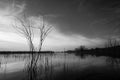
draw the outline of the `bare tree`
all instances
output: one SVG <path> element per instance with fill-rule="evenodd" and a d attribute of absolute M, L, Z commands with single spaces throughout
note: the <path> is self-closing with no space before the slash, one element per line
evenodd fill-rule
<path fill-rule="evenodd" d="M 39 44 L 38 51 L 40 52 L 42 48 L 43 44 L 43 43 L 45 39 L 48 35 L 51 30 L 52 30 L 52 26 L 45 24 L 44 16 L 42 16 L 42 25 L 40 25 L 37 27 L 32 27 L 39 30 Z M 40 23 L 41 23 L 41 22 L 40 21 Z"/>
<path fill-rule="evenodd" d="M 39 43 L 38 44 L 40 45 L 38 46 L 38 52 L 40 52 L 42 48 L 43 45 L 43 43 L 45 39 L 48 36 L 49 33 L 52 30 L 52 26 L 45 24 L 45 22 L 44 22 L 44 15 L 42 20 L 42 26 L 40 25 L 37 28 L 36 26 L 32 26 L 32 28 L 35 28 L 36 29 L 39 30 Z M 32 63 L 33 65 L 29 68 L 32 69 L 32 73 L 30 75 L 33 75 L 34 73 L 33 72 L 37 72 L 38 70 L 36 70 L 37 63 L 40 56 L 40 54 L 39 53 L 33 57 L 35 57 L 34 60 L 33 60 L 34 62 Z M 36 80 L 36 79 L 34 79 L 35 78 L 35 76 L 30 76 L 31 77 L 30 80 Z M 45 58 L 46 61 L 45 62 L 47 61 Z M 46 65 L 45 66 L 46 67 Z M 38 76 L 40 76 L 38 75 Z M 41 22 L 40 23 L 41 23 Z M 46 69 L 46 68 L 45 69 Z M 30 70 L 31 71 L 31 70 Z M 35 70 L 36 70 L 36 71 Z M 45 70 L 46 71 L 46 70 Z M 36 74 L 36 73 L 35 74 Z M 37 76 L 36 76 L 37 77 Z"/>
<path fill-rule="evenodd" d="M 24 15 L 23 17 L 19 18 L 20 17 L 15 17 L 15 21 L 16 20 L 14 25 L 13 26 L 15 29 L 25 37 L 28 43 L 30 51 L 33 53 L 29 55 L 32 55 L 30 57 L 30 61 L 27 66 L 27 69 L 26 70 L 28 74 L 27 73 L 28 77 L 27 75 L 28 80 L 38 80 L 36 79 L 38 74 L 36 73 L 38 73 L 37 64 L 39 58 L 39 54 L 34 54 L 33 50 L 34 51 L 35 51 L 34 44 L 33 45 L 34 33 L 33 31 L 34 27 L 33 29 L 34 26 L 32 22 L 32 20 L 28 19 L 27 16 Z"/>
<path fill-rule="evenodd" d="M 34 51 L 34 47 L 33 42 L 34 34 L 32 26 L 32 21 L 29 19 L 24 15 L 22 18 L 16 17 L 15 18 L 15 24 L 13 24 L 13 27 L 26 38 L 29 46 L 29 50 L 32 51 Z"/>
<path fill-rule="evenodd" d="M 37 44 L 39 44 L 38 48 L 38 52 L 40 52 L 42 48 L 43 44 L 43 43 L 45 39 L 48 35 L 51 30 L 52 30 L 52 26 L 45 24 L 44 20 L 44 16 L 41 17 L 43 17 L 42 22 L 42 27 L 40 24 L 38 27 L 32 26 L 34 28 L 38 30 L 39 30 L 39 43 Z M 34 64 L 36 64 L 39 58 L 39 55 L 37 55 L 37 56 L 34 62 L 36 63 Z M 41 22 L 40 21 L 40 23 L 41 23 Z"/>
<path fill-rule="evenodd" d="M 47 25 L 49 26 L 47 26 L 44 22 L 44 15 L 43 18 L 43 23 L 42 27 L 39 27 L 40 35 L 40 40 L 39 47 L 39 51 L 41 51 L 43 43 L 45 39 L 49 33 L 52 29 L 52 26 Z"/>
<path fill-rule="evenodd" d="M 40 55 L 38 54 L 33 54 L 35 50 L 34 43 L 33 45 L 34 34 L 33 30 L 35 29 L 39 30 L 39 35 L 38 33 L 39 37 L 39 41 L 38 45 L 39 43 L 38 49 L 39 53 L 41 51 L 43 43 L 45 39 L 51 30 L 53 28 L 50 26 L 45 24 L 44 19 L 44 18 L 43 16 L 42 27 L 40 24 L 38 27 L 34 26 L 33 22 L 32 24 L 33 21 L 29 19 L 26 15 L 21 16 L 23 17 L 15 17 L 15 23 L 13 25 L 14 28 L 21 34 L 25 37 L 29 46 L 29 50 L 32 51 L 32 55 L 30 54 L 31 56 L 30 61 L 28 65 L 27 70 L 29 78 L 29 80 L 36 80 L 37 76 L 35 76 L 39 74 L 37 74 L 38 72 L 37 66 L 38 68 L 37 63 Z"/>

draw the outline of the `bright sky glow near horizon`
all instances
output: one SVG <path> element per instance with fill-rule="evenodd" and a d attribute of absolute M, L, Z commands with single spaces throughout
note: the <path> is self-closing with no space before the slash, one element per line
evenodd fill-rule
<path fill-rule="evenodd" d="M 50 19 L 46 18 L 46 23 L 48 23 L 54 27 L 51 33 L 49 34 L 44 43 L 43 49 L 46 50 L 63 50 L 64 48 L 67 49 L 73 49 L 81 45 L 84 45 L 88 47 L 97 47 L 103 45 L 106 40 L 102 37 L 96 36 L 99 32 L 99 27 L 97 32 L 93 32 L 95 28 L 94 28 L 92 32 L 92 28 L 90 33 L 89 28 L 87 29 L 87 25 L 83 25 L 84 27 L 83 29 L 82 27 L 79 32 L 78 29 L 79 29 L 78 27 L 76 28 L 75 26 L 80 26 L 83 24 L 79 25 L 78 23 L 80 23 L 77 21 L 81 21 L 79 22 L 86 24 L 84 20 L 83 21 L 79 20 L 76 21 L 73 17 L 72 17 L 71 21 L 68 20 L 70 18 L 71 16 L 68 17 L 65 21 L 66 23 L 62 21 L 61 20 L 61 15 L 62 17 L 64 16 L 63 14 L 67 14 L 67 12 L 65 13 L 63 13 L 63 10 L 60 10 L 63 9 L 65 7 L 66 10 L 67 8 L 64 4 L 64 7 L 59 9 L 61 13 L 62 14 L 52 14 L 51 8 L 47 10 L 45 6 L 46 12 L 50 12 L 50 14 L 47 13 L 47 17 L 51 18 Z M 35 21 L 40 19 L 41 15 L 39 12 L 43 11 L 44 10 L 42 5 L 36 7 L 35 4 L 39 5 L 37 3 L 37 2 L 40 3 L 38 0 L 31 0 L 31 2 L 34 1 L 32 2 L 36 1 L 36 2 L 32 4 L 35 6 L 30 5 L 30 1 L 26 0 L 21 0 L 21 2 L 17 0 L 15 0 L 15 2 L 13 5 L 12 0 L 0 0 L 0 50 L 28 50 L 28 46 L 26 42 L 26 39 L 13 28 L 12 25 L 14 21 L 13 15 L 14 16 L 21 16 L 25 13 L 26 13 L 30 16 L 27 18 L 31 18 Z M 38 38 L 37 33 L 35 37 L 34 43 L 37 47 L 38 44 Z M 33 7 L 33 11 L 27 10 L 32 7 Z M 45 2 L 42 0 L 40 0 L 42 4 L 43 1 L 44 5 L 47 1 Z M 104 33 L 104 31 L 102 32 L 103 28 L 100 32 L 102 33 Z M 79 15 L 77 14 L 73 14 L 74 16 Z M 74 26 L 73 24 L 74 23 L 78 24 Z M 73 26 L 69 29 L 68 26 Z M 42 7 L 41 10 L 41 11 L 40 11 L 40 7 Z M 72 19 L 74 20 L 74 21 L 75 22 L 71 22 L 73 20 Z M 93 36 L 91 38 L 91 35 L 95 35 Z M 86 30 L 87 31 L 84 31 L 85 28 Z M 81 29 L 82 29 L 84 30 L 82 31 Z M 99 21 L 98 18 L 97 20 Z M 67 24 L 68 23 L 69 23 L 69 25 Z M 76 29 L 76 34 L 75 32 Z M 69 22 L 66 21 L 67 20 Z M 60 20 L 60 24 L 59 22 Z M 88 22 L 87 20 L 86 22 Z M 64 28 L 63 26 L 64 24 Z M 103 35 L 105 34 L 101 34 Z M 69 13 L 69 10 L 68 11 Z M 54 13 L 54 10 L 53 12 Z"/>

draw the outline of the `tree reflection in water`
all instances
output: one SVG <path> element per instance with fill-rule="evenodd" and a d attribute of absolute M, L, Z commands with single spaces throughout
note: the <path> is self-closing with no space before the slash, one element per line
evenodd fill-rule
<path fill-rule="evenodd" d="M 106 59 L 107 64 L 111 65 L 112 68 L 116 69 L 120 67 L 120 59 L 119 58 L 115 58 L 109 57 Z"/>
<path fill-rule="evenodd" d="M 24 70 L 25 75 L 28 75 L 23 79 L 26 80 L 64 80 L 75 80 L 76 78 L 84 80 L 89 78 L 89 75 L 91 79 L 93 77 L 98 78 L 100 78 L 99 76 L 103 76 L 101 78 L 107 77 L 110 79 L 112 76 L 113 77 L 113 79 L 116 74 L 119 74 L 120 66 L 120 60 L 119 58 L 103 57 L 93 56 L 89 55 L 75 56 L 77 55 L 67 54 L 34 54 L 33 56 L 31 53 L 28 59 L 28 55 L 27 53 L 27 57 L 25 53 L 25 55 L 9 55 L 9 58 L 7 59 L 8 56 L 3 56 L 6 58 L 3 60 L 8 61 L 10 57 L 11 61 L 16 62 L 18 58 L 18 61 L 21 60 L 25 62 L 27 62 L 25 68 L 25 72 Z M 4 62 L 1 63 L 1 59 L 0 61 L 0 65 L 3 64 Z M 38 57 L 39 55 L 39 59 L 37 59 Z M 36 63 L 36 59 L 38 60 Z M 6 63 L 9 64 L 9 63 L 10 62 Z M 24 68 L 23 66 L 22 70 Z M 109 78 L 109 76 L 111 76 L 110 78 Z M 118 76 L 116 76 L 116 77 L 120 77 Z M 16 59 L 14 59 L 15 57 Z M 106 63 L 107 61 L 107 65 Z M 15 64 L 14 66 L 16 66 Z M 12 78 L 11 80 L 13 80 Z"/>
<path fill-rule="evenodd" d="M 50 57 L 51 59 L 48 58 L 48 56 L 46 56 L 46 54 L 43 56 L 40 55 L 42 54 L 33 54 L 35 55 L 31 55 L 29 63 L 28 62 L 26 70 L 27 72 L 27 80 L 50 80 L 52 78 L 52 56 Z M 39 59 L 36 58 L 38 58 L 38 57 L 39 55 Z M 35 60 L 37 59 L 38 61 Z M 50 59 L 51 61 L 49 61 Z"/>

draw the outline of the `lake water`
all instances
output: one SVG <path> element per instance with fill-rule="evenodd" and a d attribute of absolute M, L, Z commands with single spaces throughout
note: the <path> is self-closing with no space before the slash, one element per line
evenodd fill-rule
<path fill-rule="evenodd" d="M 45 69 L 47 74 L 48 74 L 49 72 L 50 76 L 56 75 L 60 75 L 64 73 L 68 74 L 72 76 L 72 74 L 78 75 L 79 73 L 79 77 L 80 75 L 82 79 L 86 76 L 91 78 L 91 76 L 96 76 L 101 78 L 101 75 L 103 78 L 105 74 L 105 76 L 115 75 L 119 75 L 120 71 L 120 59 L 108 57 L 102 56 L 97 57 L 95 56 L 87 55 L 81 56 L 77 56 L 73 54 L 61 53 L 57 53 L 55 54 L 41 54 L 41 55 L 38 61 L 38 65 L 40 70 L 41 71 L 45 73 Z M 0 80 L 5 80 L 4 77 L 7 80 L 12 80 L 12 76 L 15 74 L 19 72 L 25 73 L 26 75 L 26 70 L 30 61 L 30 55 L 28 54 L 16 54 L 2 55 L 1 53 L 0 58 Z M 75 77 L 71 77 L 75 80 L 74 78 L 77 77 L 76 75 Z M 19 74 L 15 76 L 18 76 L 22 74 Z M 9 75 L 12 74 L 14 74 L 13 75 Z M 42 72 L 41 75 L 43 74 Z M 118 77 L 120 76 L 115 76 Z M 62 78 L 60 79 L 62 80 Z M 10 78 L 7 78 L 8 77 Z"/>

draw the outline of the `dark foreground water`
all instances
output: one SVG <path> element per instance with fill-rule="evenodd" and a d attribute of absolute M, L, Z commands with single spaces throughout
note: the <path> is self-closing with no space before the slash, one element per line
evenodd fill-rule
<path fill-rule="evenodd" d="M 37 67 L 32 70 L 30 70 L 29 64 L 31 59 L 29 54 L 14 54 L 4 55 L 0 55 L 0 80 L 30 80 L 30 72 L 34 73 L 31 75 L 35 77 L 35 78 L 31 80 L 101 80 L 104 79 L 115 80 L 119 80 L 120 78 L 120 59 L 108 57 L 102 56 L 98 57 L 89 55 L 79 56 L 77 56 L 73 54 L 55 53 L 57 54 L 41 54 L 38 60 Z"/>

